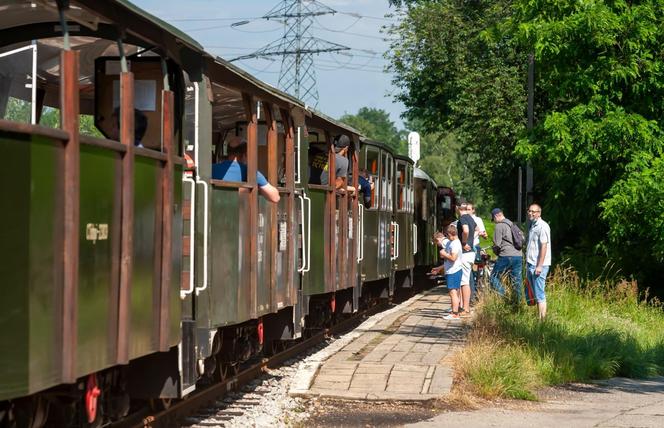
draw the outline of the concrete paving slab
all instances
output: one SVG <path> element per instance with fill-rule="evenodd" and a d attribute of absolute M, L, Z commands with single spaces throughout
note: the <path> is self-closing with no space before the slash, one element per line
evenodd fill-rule
<path fill-rule="evenodd" d="M 463 342 L 457 338 L 460 333 L 459 322 L 453 323 L 442 319 L 443 310 L 450 306 L 449 298 L 445 290 L 438 287 L 414 297 L 382 314 L 378 314 L 372 322 L 364 323 L 353 332 L 354 337 L 317 360 L 319 370 L 309 370 L 311 379 L 308 383 L 302 381 L 291 387 L 291 394 L 299 396 L 314 395 L 332 398 L 373 400 L 426 401 L 449 393 L 452 383 L 452 371 L 450 359 L 445 359 Z"/>

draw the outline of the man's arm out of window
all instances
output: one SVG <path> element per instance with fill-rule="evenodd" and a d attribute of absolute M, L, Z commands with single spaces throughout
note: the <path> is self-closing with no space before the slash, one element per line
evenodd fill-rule
<path fill-rule="evenodd" d="M 278 190 L 273 186 L 271 184 L 267 183 L 266 185 L 259 187 L 259 191 L 264 198 L 273 203 L 278 203 L 280 200 L 280 196 Z"/>

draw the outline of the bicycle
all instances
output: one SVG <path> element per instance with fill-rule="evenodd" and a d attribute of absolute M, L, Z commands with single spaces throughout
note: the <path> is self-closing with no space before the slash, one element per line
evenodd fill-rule
<path fill-rule="evenodd" d="M 493 267 L 495 263 L 487 252 L 486 250 L 491 247 L 485 247 L 480 249 L 480 255 L 476 263 L 477 269 L 477 278 L 476 287 L 478 294 L 488 291 L 491 287 L 490 278 Z"/>

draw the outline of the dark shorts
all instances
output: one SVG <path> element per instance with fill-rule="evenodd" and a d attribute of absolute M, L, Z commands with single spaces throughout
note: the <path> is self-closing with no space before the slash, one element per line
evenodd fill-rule
<path fill-rule="evenodd" d="M 451 274 L 446 274 L 446 278 L 447 288 L 450 290 L 457 290 L 461 288 L 461 283 L 462 275 L 463 271 L 461 269 L 456 272 Z"/>

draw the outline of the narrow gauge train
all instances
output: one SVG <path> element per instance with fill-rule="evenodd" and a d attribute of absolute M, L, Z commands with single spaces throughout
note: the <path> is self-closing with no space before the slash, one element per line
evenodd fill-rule
<path fill-rule="evenodd" d="M 232 375 L 243 361 L 262 352 L 273 352 L 282 342 L 303 335 L 303 331 L 329 325 L 336 317 L 412 284 L 414 271 L 434 262 L 437 255 L 429 240 L 436 223 L 436 184 L 425 174 L 378 142 L 364 140 L 358 132 L 331 119 L 210 54 L 187 35 L 124 0 L 6 1 L 0 7 L 0 147 L 7 161 L 1 171 L 2 205 L 0 212 L 0 281 L 3 285 L 0 314 L 0 426 L 97 426 L 123 418 L 134 399 L 163 406 L 203 385 Z M 333 136 L 346 133 L 352 140 L 349 155 L 352 183 L 357 188 L 359 168 L 367 168 L 375 183 L 370 205 L 364 208 L 356 194 L 336 191 L 332 186 L 308 184 L 308 148 L 317 145 L 327 151 L 331 183 L 335 183 Z M 212 165 L 223 157 L 225 143 L 236 136 L 247 140 L 247 180 L 241 183 L 212 179 Z M 255 172 L 262 171 L 282 196 L 276 205 L 259 196 Z"/>

